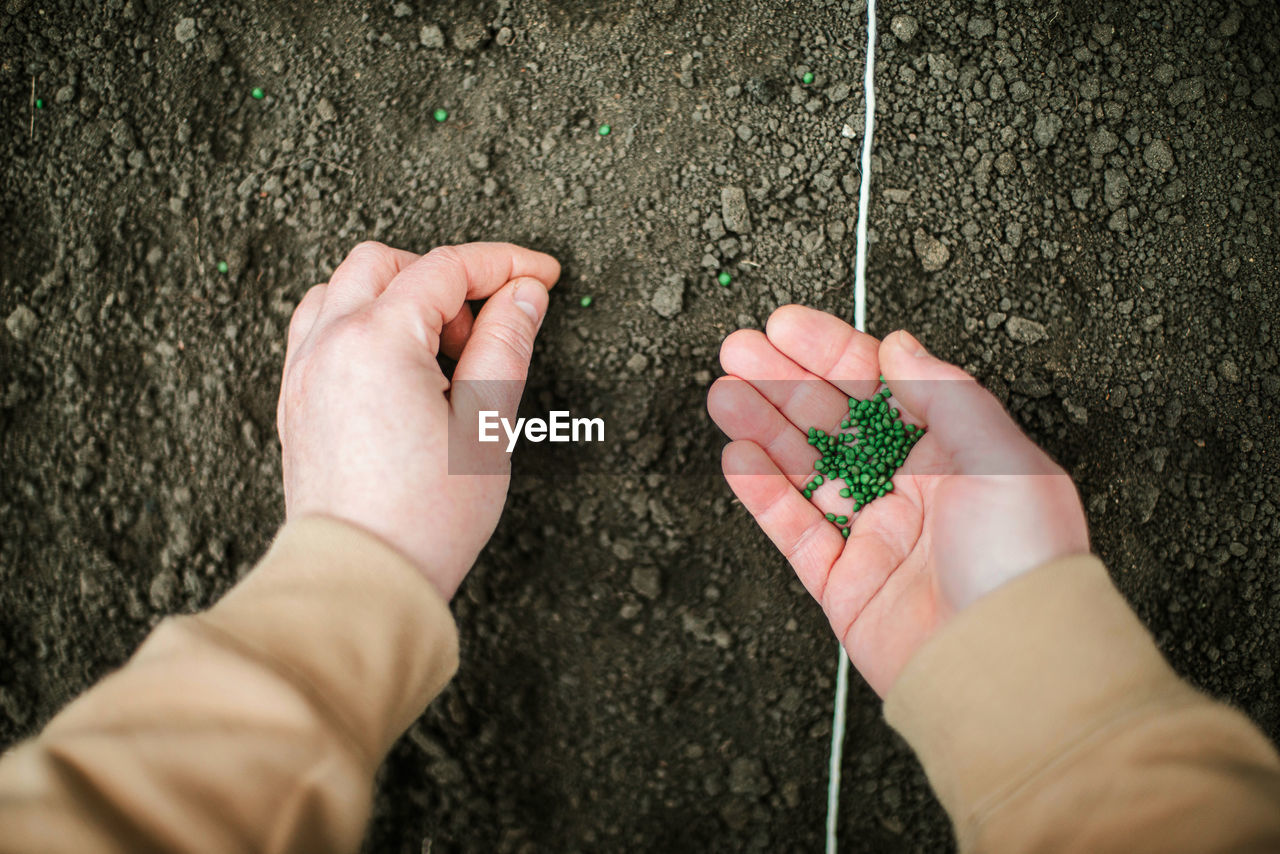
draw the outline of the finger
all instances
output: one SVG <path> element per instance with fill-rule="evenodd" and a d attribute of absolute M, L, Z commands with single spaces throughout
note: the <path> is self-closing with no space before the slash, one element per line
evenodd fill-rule
<path fill-rule="evenodd" d="M 317 284 L 310 288 L 304 295 L 293 312 L 288 329 L 285 362 L 287 371 L 290 361 L 312 330 L 326 298 L 327 284 Z"/>
<path fill-rule="evenodd" d="M 868 398 L 877 390 L 879 383 L 878 340 L 832 315 L 800 305 L 786 305 L 773 312 L 766 324 L 767 337 L 777 350 L 803 368 L 833 384 L 847 397 Z"/>
<path fill-rule="evenodd" d="M 277 406 L 277 434 L 283 437 L 284 399 L 284 378 L 287 377 L 300 349 L 312 330 L 323 305 L 327 288 L 327 284 L 317 284 L 309 289 L 296 307 L 291 318 L 287 334 L 286 354 L 282 371 L 281 390 Z"/>
<path fill-rule="evenodd" d="M 765 533 L 786 558 L 809 593 L 821 602 L 833 564 L 845 544 L 839 531 L 784 477 L 762 449 L 750 441 L 737 441 L 726 446 L 722 456 L 722 469 L 731 488 Z"/>
<path fill-rule="evenodd" d="M 441 352 L 446 356 L 454 360 L 458 359 L 468 340 L 474 326 L 474 315 L 469 304 L 464 302 L 457 315 L 445 325 L 441 333 Z"/>
<path fill-rule="evenodd" d="M 880 365 L 895 397 L 905 410 L 923 422 L 929 431 L 924 440 L 938 444 L 963 474 L 1053 473 L 1056 467 L 1024 434 L 997 399 L 965 371 L 933 356 L 909 333 L 898 331 L 885 338 L 879 349 Z"/>
<path fill-rule="evenodd" d="M 374 241 L 365 241 L 354 247 L 330 278 L 325 304 L 320 320 L 324 324 L 336 318 L 345 316 L 374 300 L 383 293 L 395 276 L 419 259 L 419 254 L 393 248 Z"/>
<path fill-rule="evenodd" d="M 805 432 L 813 426 L 832 433 L 848 412 L 847 396 L 829 383 L 806 370 L 778 351 L 765 335 L 755 330 L 739 330 L 726 338 L 721 347 L 720 360 L 726 372 L 749 382 L 793 424 Z"/>
<path fill-rule="evenodd" d="M 719 427 L 733 440 L 749 440 L 762 448 L 769 457 L 794 485 L 800 486 L 812 480 L 815 472 L 814 463 L 820 456 L 816 448 L 808 443 L 807 436 L 788 420 L 751 385 L 736 377 L 722 377 L 713 384 L 708 393 L 708 412 Z"/>
<path fill-rule="evenodd" d="M 487 300 L 476 318 L 472 334 L 461 354 L 453 378 L 451 400 L 455 414 L 465 423 L 474 423 L 480 410 L 497 410 L 501 417 L 513 418 L 522 394 L 536 335 L 549 302 L 548 290 L 539 279 L 522 276 L 495 293 Z"/>
<path fill-rule="evenodd" d="M 439 352 L 440 336 L 445 325 L 457 315 L 465 301 L 488 298 L 514 278 L 533 277 L 549 289 L 559 276 L 559 263 L 549 255 L 504 243 L 473 243 L 457 246 L 438 247 L 408 266 L 389 285 L 379 302 L 386 306 L 382 309 L 403 321 L 409 330 L 433 355 Z"/>

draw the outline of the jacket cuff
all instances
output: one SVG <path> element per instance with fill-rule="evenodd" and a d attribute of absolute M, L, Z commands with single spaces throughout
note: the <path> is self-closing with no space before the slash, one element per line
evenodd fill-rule
<path fill-rule="evenodd" d="M 458 635 L 449 607 L 431 583 L 401 554 L 365 530 L 335 519 L 316 516 L 287 523 L 259 564 L 211 610 L 195 617 L 207 629 L 217 633 L 290 681 L 328 715 L 375 768 L 396 739 L 407 729 L 455 673 L 458 665 Z"/>
<path fill-rule="evenodd" d="M 1146 630 L 1113 585 L 1102 562 L 1090 555 L 1076 555 L 1051 562 L 1002 586 L 960 613 L 913 656 L 886 697 L 885 717 L 915 750 L 937 795 L 955 823 L 962 844 L 1007 797 L 1050 766 L 1145 709 L 1197 696 L 1167 666 Z"/>

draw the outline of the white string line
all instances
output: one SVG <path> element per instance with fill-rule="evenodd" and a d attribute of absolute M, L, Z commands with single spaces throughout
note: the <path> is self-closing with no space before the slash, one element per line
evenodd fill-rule
<path fill-rule="evenodd" d="M 854 298 L 855 329 L 866 332 L 866 288 L 865 277 L 871 170 L 871 152 L 875 110 L 874 59 L 876 35 L 876 0 L 867 0 L 867 46 L 864 67 L 864 128 L 862 144 L 858 218 L 856 232 Z M 829 763 L 829 777 L 826 834 L 826 854 L 836 854 L 842 759 L 845 730 L 850 661 L 841 644 L 839 650 Z"/>

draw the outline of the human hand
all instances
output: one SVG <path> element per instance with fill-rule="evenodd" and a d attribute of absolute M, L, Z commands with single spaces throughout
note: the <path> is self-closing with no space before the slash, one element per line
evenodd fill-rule
<path fill-rule="evenodd" d="M 1055 558 L 1089 551 L 1088 532 L 1081 502 L 1069 476 L 1023 434 L 997 400 L 961 369 L 931 356 L 907 332 L 896 332 L 880 342 L 828 314 L 796 305 L 779 308 L 769 319 L 765 333 L 742 329 L 725 338 L 720 361 L 728 375 L 714 383 L 707 398 L 710 415 L 733 441 L 724 450 L 722 466 L 731 488 L 793 567 L 804 586 L 822 606 L 837 637 L 872 688 L 884 697 L 913 652 L 960 610 L 1007 581 Z M 883 374 L 906 421 L 928 428 L 894 478 L 894 490 L 853 514 L 847 541 L 823 513 L 850 514 L 852 501 L 838 497 L 839 481 L 823 483 L 810 502 L 799 492 L 812 477 L 819 452 L 806 441 L 809 426 L 832 431 L 848 411 L 848 399 L 873 395 Z"/>
<path fill-rule="evenodd" d="M 474 431 L 479 409 L 497 409 L 503 417 L 513 418 L 523 387 L 535 337 L 548 305 L 548 291 L 560 274 L 559 263 L 548 255 L 497 242 L 437 248 L 422 256 L 372 242 L 354 248 L 326 284 L 313 286 L 299 303 L 291 321 L 276 423 L 282 444 L 286 514 L 291 519 L 319 513 L 348 521 L 382 538 L 416 564 L 446 599 L 450 599 L 496 526 L 507 493 L 509 459 L 500 445 L 471 445 L 461 453 L 490 455 L 466 470 L 501 471 L 499 475 L 449 475 L 450 422 Z M 436 359 L 440 352 L 457 359 L 452 390 Z M 475 317 L 465 301 L 487 299 Z"/>

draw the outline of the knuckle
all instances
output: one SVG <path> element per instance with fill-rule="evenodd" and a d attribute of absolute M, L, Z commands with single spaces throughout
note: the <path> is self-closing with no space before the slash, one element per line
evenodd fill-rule
<path fill-rule="evenodd" d="M 435 247 L 428 252 L 426 257 L 431 263 L 449 267 L 461 267 L 463 264 L 462 256 L 456 247 L 448 245 Z"/>
<path fill-rule="evenodd" d="M 370 240 L 359 242 L 348 254 L 348 259 L 363 257 L 378 258 L 385 255 L 389 251 L 387 246 L 381 242 Z"/>

